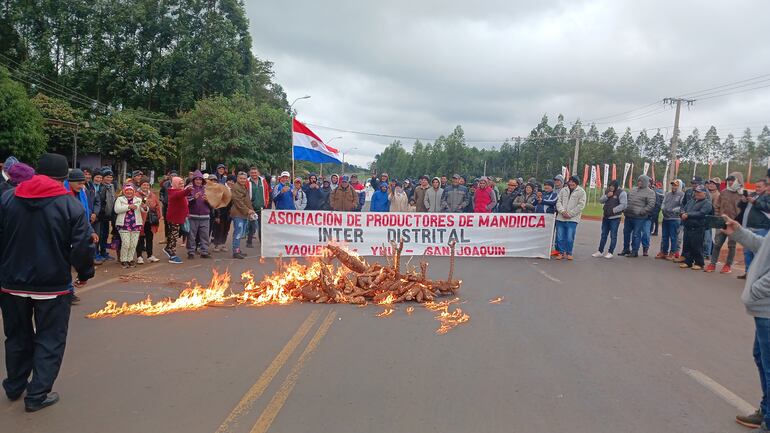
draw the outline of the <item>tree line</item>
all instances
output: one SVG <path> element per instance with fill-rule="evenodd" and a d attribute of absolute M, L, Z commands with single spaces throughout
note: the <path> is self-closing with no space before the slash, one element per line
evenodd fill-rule
<path fill-rule="evenodd" d="M 472 177 L 482 176 L 486 166 L 486 174 L 503 178 L 518 177 L 543 179 L 561 172 L 561 166 L 572 167 L 576 137 L 580 137 L 578 167 L 581 175 L 585 164 L 618 164 L 620 172 L 626 162 L 641 168 L 645 162 L 654 162 L 656 177 L 662 179 L 670 152 L 670 141 L 661 130 L 650 131 L 642 130 L 635 134 L 629 127 L 620 136 L 613 126 L 601 132 L 594 123 L 586 128 L 578 121 L 568 129 L 564 123 L 564 117 L 560 114 L 552 126 L 546 114 L 528 136 L 507 139 L 497 147 L 488 149 L 468 146 L 462 126 L 457 126 L 451 133 L 432 142 L 416 141 L 408 151 L 400 140 L 393 141 L 376 157 L 371 169 L 380 172 L 385 171 L 398 178 L 419 176 L 423 174 L 436 175 L 466 174 Z M 746 176 L 750 160 L 754 168 L 753 178 L 762 177 L 770 155 L 770 129 L 766 124 L 755 138 L 750 128 L 746 128 L 739 139 L 730 133 L 721 138 L 715 126 L 711 126 L 702 137 L 697 127 L 684 138 L 680 135 L 677 148 L 680 165 L 680 177 L 689 178 L 693 174 L 708 176 L 710 161 L 712 176 L 723 176 L 728 160 L 730 171 L 742 171 Z"/>
<path fill-rule="evenodd" d="M 290 113 L 284 90 L 274 81 L 272 63 L 251 54 L 252 42 L 242 0 L 70 0 L 63 2 L 32 2 L 21 0 L 0 1 L 0 141 L 0 151 L 34 161 L 44 150 L 72 155 L 76 124 L 78 153 L 95 152 L 133 167 L 163 169 L 169 167 L 188 169 L 207 159 L 209 164 L 247 165 L 255 163 L 269 171 L 290 166 Z"/>

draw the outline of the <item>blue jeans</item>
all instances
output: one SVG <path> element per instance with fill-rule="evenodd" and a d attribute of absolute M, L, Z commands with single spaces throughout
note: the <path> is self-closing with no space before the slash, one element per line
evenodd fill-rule
<path fill-rule="evenodd" d="M 249 222 L 246 218 L 232 217 L 232 223 L 234 228 L 233 231 L 232 245 L 233 253 L 240 252 L 240 242 L 242 238 L 246 235 L 249 223 Z"/>
<path fill-rule="evenodd" d="M 662 227 L 662 234 L 660 250 L 663 254 L 673 254 L 677 253 L 679 249 L 678 240 L 678 232 L 680 224 L 680 220 L 663 220 Z"/>
<path fill-rule="evenodd" d="M 645 219 L 642 224 L 641 241 L 642 246 L 644 249 L 648 249 L 650 245 L 650 236 L 652 224 L 652 220 L 649 219 Z"/>
<path fill-rule="evenodd" d="M 560 221 L 556 221 L 557 241 L 557 248 L 560 253 L 570 255 L 573 253 L 574 240 L 576 232 L 577 222 Z"/>
<path fill-rule="evenodd" d="M 603 217 L 601 229 L 601 234 L 599 246 L 598 251 L 603 253 L 607 238 L 609 233 L 610 237 L 610 245 L 607 251 L 610 253 L 614 253 L 616 247 L 617 241 L 617 234 L 620 222 L 620 218 L 615 218 L 609 219 Z"/>
<path fill-rule="evenodd" d="M 753 252 L 746 248 L 744 248 L 744 257 L 745 263 L 746 273 L 748 273 L 749 268 L 754 256 L 754 252 Z M 768 229 L 761 229 L 749 228 L 753 233 L 763 237 L 767 236 L 768 232 Z"/>
<path fill-rule="evenodd" d="M 641 218 L 626 217 L 624 225 L 624 233 L 623 231 L 624 238 L 623 251 L 638 252 L 640 245 L 642 242 L 642 234 L 644 230 L 645 222 L 648 219 Z"/>
<path fill-rule="evenodd" d="M 764 415 L 764 422 L 770 426 L 770 407 L 768 407 L 768 386 L 770 386 L 770 319 L 755 317 L 755 339 L 753 351 L 753 356 L 759 372 L 762 395 L 762 399 L 760 403 L 760 408 Z"/>
<path fill-rule="evenodd" d="M 712 252 L 713 244 L 713 233 L 711 228 L 705 230 L 704 238 L 703 253 L 704 257 L 710 257 Z"/>

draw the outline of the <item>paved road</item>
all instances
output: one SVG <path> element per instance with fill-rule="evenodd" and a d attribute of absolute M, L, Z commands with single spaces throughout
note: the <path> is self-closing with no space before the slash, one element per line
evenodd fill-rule
<path fill-rule="evenodd" d="M 432 312 L 419 308 L 410 316 L 401 305 L 392 317 L 378 318 L 379 307 L 358 308 L 346 305 L 296 305 L 261 308 L 218 308 L 151 318 L 141 317 L 89 320 L 82 316 L 101 307 L 106 299 L 136 301 L 147 295 L 175 294 L 181 281 L 194 277 L 207 280 L 210 266 L 229 267 L 235 276 L 248 267 L 259 273 L 273 269 L 272 262 L 260 265 L 256 259 L 188 262 L 181 266 L 144 265 L 151 282 L 111 281 L 123 271 L 111 264 L 81 294 L 82 304 L 74 308 L 65 362 L 55 388 L 62 394 L 62 403 L 35 414 L 24 414 L 22 403 L 0 402 L 3 431 L 34 432 L 333 432 L 337 433 L 448 432 L 744 432 L 732 419 L 738 410 L 757 403 L 759 392 L 752 358 L 753 324 L 738 301 L 741 284 L 735 277 L 680 270 L 672 264 L 648 259 L 591 259 L 599 224 L 587 221 L 579 226 L 576 261 L 569 262 L 517 259 L 459 259 L 457 273 L 464 281 L 461 307 L 471 315 L 470 322 L 440 336 Z M 444 275 L 449 264 L 446 259 L 431 260 L 431 275 Z M 504 295 L 503 303 L 490 306 L 489 299 Z"/>

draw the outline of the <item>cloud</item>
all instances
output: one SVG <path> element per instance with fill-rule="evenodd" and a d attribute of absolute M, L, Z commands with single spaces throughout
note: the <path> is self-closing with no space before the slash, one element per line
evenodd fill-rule
<path fill-rule="evenodd" d="M 300 118 L 307 122 L 347 129 L 419 137 L 446 135 L 461 123 L 468 139 L 501 140 L 509 136 L 526 135 L 545 112 L 553 119 L 562 112 L 568 121 L 596 118 L 633 109 L 659 99 L 735 81 L 770 72 L 770 31 L 764 18 L 770 14 L 770 3 L 741 0 L 732 2 L 598 1 L 397 1 L 382 2 L 297 0 L 293 2 L 246 2 L 256 55 L 275 62 L 276 79 L 292 98 L 308 94 L 313 97 L 296 105 Z M 699 102 L 682 116 L 683 126 L 716 125 L 735 125 L 723 131 L 770 122 L 770 87 L 749 92 Z M 369 163 L 392 139 L 362 136 L 317 128 L 322 137 L 345 136 L 334 143 L 343 149 L 353 149 L 346 159 L 359 164 Z M 611 119 L 615 122 L 599 125 L 600 130 L 613 125 L 616 129 L 670 126 L 673 122 L 673 112 L 651 108 Z"/>

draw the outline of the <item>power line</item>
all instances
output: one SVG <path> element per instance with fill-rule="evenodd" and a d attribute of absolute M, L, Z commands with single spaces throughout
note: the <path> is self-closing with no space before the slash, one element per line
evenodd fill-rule
<path fill-rule="evenodd" d="M 699 99 L 699 101 L 707 100 L 720 97 L 727 96 L 735 94 L 743 93 L 754 90 L 770 87 L 770 84 L 766 84 L 766 85 L 750 88 L 727 93 L 720 94 L 703 98 Z"/>
<path fill-rule="evenodd" d="M 697 98 L 697 96 L 692 96 L 705 92 L 723 88 L 735 85 L 752 81 L 763 78 L 770 77 L 770 74 L 764 74 L 758 76 L 738 81 L 700 90 L 682 94 L 677 97 L 682 98 L 686 96 L 691 99 L 693 98 Z"/>
<path fill-rule="evenodd" d="M 633 109 L 626 111 L 610 115 L 595 118 L 586 120 L 581 120 L 581 123 L 586 124 L 593 123 L 597 120 L 603 120 L 612 118 L 620 116 L 627 114 L 647 108 L 652 106 L 660 104 L 663 100 L 658 100 L 653 102 Z"/>

